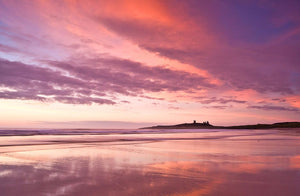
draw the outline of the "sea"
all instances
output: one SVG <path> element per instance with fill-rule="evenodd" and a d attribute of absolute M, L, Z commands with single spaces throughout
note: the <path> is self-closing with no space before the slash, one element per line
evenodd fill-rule
<path fill-rule="evenodd" d="M 147 129 L 143 130 L 135 129 L 0 129 L 0 196 L 65 195 L 80 196 L 84 195 L 123 196 L 165 195 L 176 196 L 277 196 L 295 196 L 300 195 L 300 129 L 236 130 L 224 129 Z"/>

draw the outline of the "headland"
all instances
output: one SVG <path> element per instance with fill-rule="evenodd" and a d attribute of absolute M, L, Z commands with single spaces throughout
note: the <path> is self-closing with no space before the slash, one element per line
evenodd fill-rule
<path fill-rule="evenodd" d="M 270 124 L 259 124 L 247 125 L 227 126 L 216 126 L 212 125 L 207 121 L 206 121 L 202 123 L 198 123 L 195 121 L 192 123 L 186 123 L 174 125 L 160 125 L 149 127 L 139 128 L 142 129 L 264 129 L 283 128 L 300 128 L 300 122 L 281 122 Z"/>

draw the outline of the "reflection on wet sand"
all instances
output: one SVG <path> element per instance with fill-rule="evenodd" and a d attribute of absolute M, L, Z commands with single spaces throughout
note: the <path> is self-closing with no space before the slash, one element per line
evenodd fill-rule
<path fill-rule="evenodd" d="M 74 135 L 62 136 L 28 136 L 24 137 L 16 136 L 2 137 L 0 140 L 7 144 L 14 144 L 0 146 L 0 185 L 1 195 L 151 195 L 229 195 L 300 195 L 300 137 L 269 130 L 269 132 L 234 131 L 223 133 L 217 132 L 203 133 L 151 134 L 126 135 L 94 136 L 78 136 Z M 208 137 L 216 139 L 204 139 Z"/>

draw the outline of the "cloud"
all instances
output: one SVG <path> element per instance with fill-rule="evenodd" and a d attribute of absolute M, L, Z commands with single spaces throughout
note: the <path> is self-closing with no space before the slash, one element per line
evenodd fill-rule
<path fill-rule="evenodd" d="M 255 105 L 251 106 L 248 106 L 248 108 L 257 109 L 270 111 L 274 110 L 283 111 L 293 111 L 297 112 L 300 111 L 298 108 L 288 107 L 281 106 L 267 105 L 257 106 L 259 105 Z"/>
<path fill-rule="evenodd" d="M 218 103 L 219 104 L 235 103 L 239 103 L 242 104 L 247 103 L 247 101 L 234 99 L 235 98 L 225 98 L 209 97 L 200 96 L 198 97 L 193 97 L 201 103 L 204 104 Z"/>
<path fill-rule="evenodd" d="M 168 109 L 177 110 L 183 109 L 182 108 L 175 106 L 169 106 Z"/>
<path fill-rule="evenodd" d="M 210 2 L 184 1 L 177 4 L 169 3 L 162 5 L 168 7 L 168 15 L 172 24 L 157 21 L 146 18 L 141 18 L 129 17 L 128 14 L 124 17 L 114 17 L 99 15 L 93 16 L 100 24 L 104 25 L 109 29 L 139 45 L 140 47 L 157 54 L 186 63 L 207 71 L 216 78 L 224 82 L 224 88 L 238 90 L 252 89 L 260 93 L 273 93 L 294 94 L 299 93 L 299 86 L 295 84 L 300 80 L 296 78 L 300 73 L 299 67 L 300 59 L 297 53 L 300 49 L 299 39 L 300 33 L 294 30 L 299 26 L 300 17 L 294 9 L 290 9 L 294 14 L 289 13 L 289 6 L 279 9 L 280 3 L 272 4 L 265 2 L 261 4 L 249 1 L 232 3 Z M 279 24 L 274 22 L 280 19 L 278 18 L 280 14 L 291 16 L 286 18 Z M 294 32 L 291 37 L 282 38 L 283 35 L 289 34 L 290 31 Z M 300 5 L 296 1 L 292 1 L 294 5 Z"/>
<path fill-rule="evenodd" d="M 0 86 L 7 88 L 0 91 L 0 97 L 6 99 L 17 99 L 47 101 L 51 100 L 63 103 L 78 104 L 90 104 L 94 103 L 101 104 L 114 104 L 117 102 L 116 98 L 112 98 L 112 95 L 117 94 L 136 96 L 140 96 L 146 98 L 150 97 L 144 94 L 148 92 L 155 92 L 168 91 L 172 92 L 181 91 L 187 91 L 190 89 L 210 88 L 214 86 L 203 77 L 182 71 L 176 71 L 161 67 L 151 67 L 135 62 L 129 60 L 114 58 L 108 58 L 82 59 L 76 62 L 72 61 L 65 62 L 53 61 L 43 61 L 44 67 L 16 62 L 0 59 Z"/>
<path fill-rule="evenodd" d="M 207 78 L 194 74 L 183 71 L 172 70 L 161 66 L 150 67 L 130 60 L 108 57 L 110 58 L 95 58 L 76 61 L 76 59 L 72 61 L 66 62 L 49 61 L 48 63 L 55 67 L 69 72 L 70 74 L 75 76 L 84 80 L 95 81 L 107 86 L 107 90 L 124 94 L 131 94 L 131 91 L 135 93 L 145 91 L 155 92 L 164 91 L 168 91 L 172 92 L 177 91 L 186 91 L 190 89 L 212 88 L 215 84 L 211 84 Z"/>
<path fill-rule="evenodd" d="M 4 45 L 0 43 L 0 52 L 8 52 L 6 53 L 15 52 L 19 52 L 19 50 L 15 48 L 8 46 Z"/>
<path fill-rule="evenodd" d="M 220 105 L 216 105 L 214 106 L 204 106 L 204 108 L 213 109 L 218 109 L 222 110 L 226 109 L 230 107 L 233 107 L 231 106 Z"/>
<path fill-rule="evenodd" d="M 98 97 L 93 97 L 89 96 L 93 93 L 93 87 L 95 84 L 84 81 L 74 78 L 63 75 L 61 72 L 55 71 L 49 68 L 38 67 L 18 62 L 13 62 L 2 59 L 0 59 L 0 86 L 5 89 L 0 91 L 0 98 L 7 99 L 39 100 L 40 101 L 52 100 L 61 102 L 65 103 L 82 104 L 89 104 L 93 103 L 106 104 L 114 104 L 115 102 L 110 100 Z"/>
<path fill-rule="evenodd" d="M 299 1 L 280 2 L 262 1 L 223 2 L 217 1 L 161 1 L 157 0 L 145 1 L 131 0 L 98 1 L 89 0 L 85 1 L 65 1 L 55 2 L 34 1 L 30 4 L 25 1 L 5 1 L 0 9 L 0 53 L 0 97 L 4 99 L 12 99 L 50 101 L 73 104 L 102 104 L 135 103 L 132 97 L 157 100 L 165 102 L 173 100 L 181 105 L 185 101 L 191 101 L 198 108 L 207 107 L 223 109 L 232 105 L 240 110 L 231 110 L 238 113 L 243 110 L 249 110 L 248 105 L 254 109 L 267 109 L 280 112 L 284 108 L 290 111 L 290 116 L 295 115 L 290 107 L 298 107 L 300 88 L 299 66 L 300 32 Z M 191 110 L 188 106 L 179 110 Z M 162 108 L 167 109 L 167 105 L 160 104 Z M 128 96 L 128 100 L 123 99 Z"/>

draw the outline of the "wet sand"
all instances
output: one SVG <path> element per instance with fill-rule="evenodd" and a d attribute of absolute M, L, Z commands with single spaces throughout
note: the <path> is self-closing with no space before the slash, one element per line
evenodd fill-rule
<path fill-rule="evenodd" d="M 282 130 L 154 130 L 116 130 L 112 131 L 98 130 L 29 130 L 9 132 L 3 129 L 0 133 L 0 185 L 1 195 L 145 195 L 178 195 L 245 196 L 249 195 L 264 196 L 279 196 L 300 195 L 300 136 L 296 131 Z"/>

